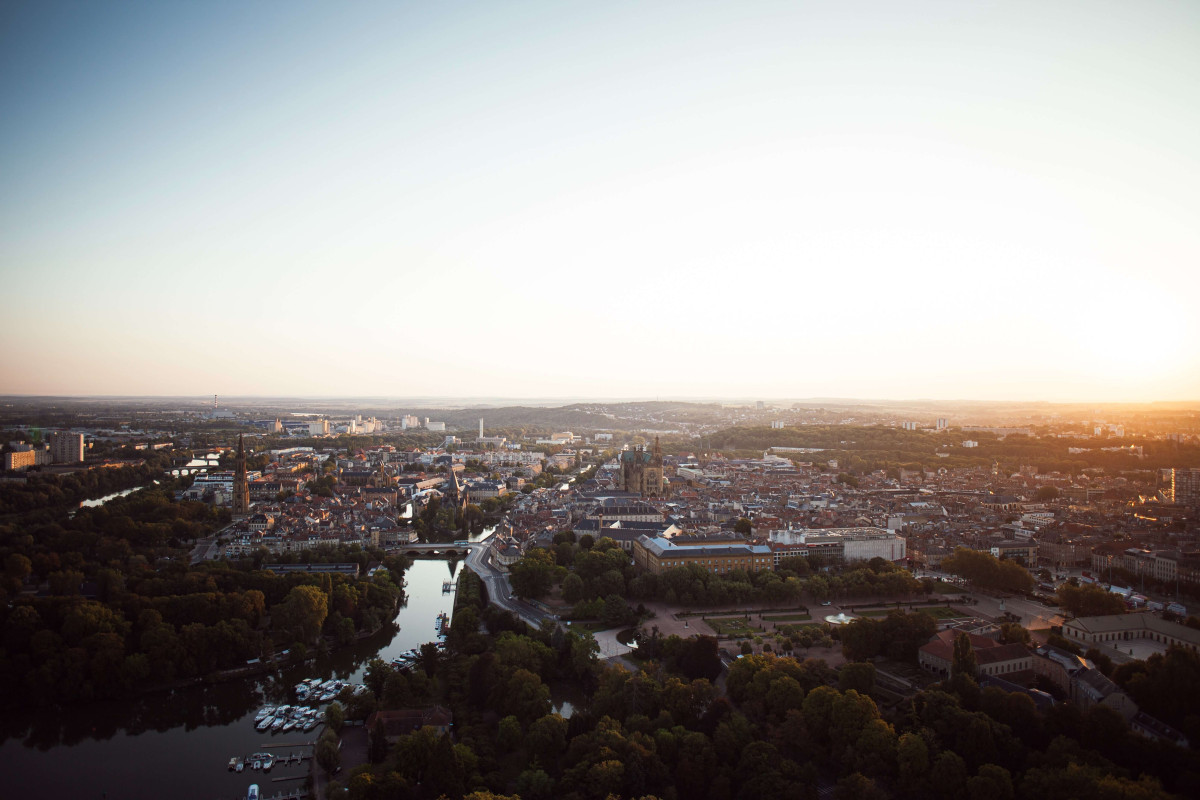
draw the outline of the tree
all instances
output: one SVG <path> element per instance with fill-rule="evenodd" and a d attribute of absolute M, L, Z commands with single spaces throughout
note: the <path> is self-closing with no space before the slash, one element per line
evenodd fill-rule
<path fill-rule="evenodd" d="M 873 663 L 853 662 L 842 666 L 839 672 L 839 689 L 844 692 L 852 689 L 864 694 L 869 694 L 874 687 L 876 673 L 876 669 Z"/>
<path fill-rule="evenodd" d="M 1012 643 L 1029 644 L 1031 640 L 1029 631 L 1018 623 L 1003 623 L 1000 627 L 1000 636 L 999 641 L 1005 644 Z"/>
<path fill-rule="evenodd" d="M 749 536 L 752 532 L 752 522 L 748 518 L 742 517 L 737 520 L 734 526 L 734 531 L 744 536 Z"/>
<path fill-rule="evenodd" d="M 322 735 L 315 749 L 315 757 L 318 764 L 328 773 L 332 773 L 340 767 L 340 753 L 338 736 L 330 730 L 326 730 Z"/>
<path fill-rule="evenodd" d="M 967 780 L 967 797 L 971 800 L 1013 800 L 1014 792 L 1011 775 L 1007 769 L 994 764 L 985 764 L 980 766 L 977 775 Z"/>
<path fill-rule="evenodd" d="M 610 594 L 605 601 L 602 616 L 602 623 L 608 626 L 616 626 L 624 624 L 629 618 L 630 610 L 628 605 L 618 594 Z"/>
<path fill-rule="evenodd" d="M 584 583 L 582 579 L 578 574 L 571 573 L 566 576 L 561 585 L 563 598 L 567 603 L 574 604 L 584 599 Z"/>
<path fill-rule="evenodd" d="M 962 758 L 952 751 L 944 751 L 934 759 L 930 774 L 930 782 L 934 790 L 934 797 L 938 800 L 961 800 L 966 788 L 967 776 L 967 770 L 966 765 Z"/>
<path fill-rule="evenodd" d="M 371 763 L 379 764 L 386 758 L 389 747 L 386 732 L 386 727 L 382 719 L 376 719 L 374 725 L 370 728 L 369 737 L 368 757 Z"/>
<path fill-rule="evenodd" d="M 954 640 L 951 670 L 951 676 L 963 675 L 974 676 L 977 668 L 977 661 L 970 640 L 969 635 L 961 631 Z"/>
<path fill-rule="evenodd" d="M 1099 587 L 1091 584 L 1079 586 L 1066 583 L 1058 587 L 1056 594 L 1058 604 L 1072 616 L 1096 616 L 1121 614 L 1125 612 L 1125 606 L 1122 598 Z"/>
<path fill-rule="evenodd" d="M 272 609 L 272 616 L 275 621 L 276 627 L 296 634 L 305 642 L 313 642 L 320 633 L 328 612 L 328 596 L 319 587 L 308 585 L 300 585 L 292 588 L 283 602 Z"/>
<path fill-rule="evenodd" d="M 1038 488 L 1035 494 L 1035 499 L 1038 501 L 1047 501 L 1056 499 L 1060 496 L 1060 492 L 1058 488 L 1054 486 L 1043 486 Z"/>
<path fill-rule="evenodd" d="M 511 581 L 514 593 L 521 598 L 539 598 L 549 593 L 554 581 L 556 569 L 553 557 L 548 550 L 541 548 L 534 548 L 511 567 Z"/>
<path fill-rule="evenodd" d="M 336 734 L 340 732 L 344 724 L 344 711 L 341 705 L 337 702 L 333 702 L 326 708 L 326 719 L 328 726 L 328 730 Z"/>

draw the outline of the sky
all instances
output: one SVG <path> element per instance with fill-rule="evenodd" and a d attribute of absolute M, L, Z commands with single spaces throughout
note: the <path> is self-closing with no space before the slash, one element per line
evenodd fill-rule
<path fill-rule="evenodd" d="M 1190 2 L 966 2 L 438 2 L 26 3 L 0 7 L 0 202 L 0 394 L 747 397 L 842 397 L 1087 401 L 1200 400 L 1200 3 Z"/>

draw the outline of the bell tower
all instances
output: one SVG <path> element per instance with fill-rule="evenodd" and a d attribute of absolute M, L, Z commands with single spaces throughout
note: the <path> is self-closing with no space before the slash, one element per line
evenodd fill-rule
<path fill-rule="evenodd" d="M 246 515 L 249 511 L 249 497 L 245 454 L 243 436 L 239 434 L 238 447 L 235 463 L 235 473 L 233 490 L 232 511 L 235 516 Z"/>

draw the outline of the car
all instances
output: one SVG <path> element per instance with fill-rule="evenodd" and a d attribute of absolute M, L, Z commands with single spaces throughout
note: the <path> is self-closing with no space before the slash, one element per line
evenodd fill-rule
<path fill-rule="evenodd" d="M 822 606 L 830 606 L 832 605 L 831 601 L 826 600 L 828 601 L 823 601 L 819 604 Z"/>

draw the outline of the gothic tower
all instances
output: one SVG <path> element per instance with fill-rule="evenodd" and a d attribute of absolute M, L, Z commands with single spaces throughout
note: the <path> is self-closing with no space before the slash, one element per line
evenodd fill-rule
<path fill-rule="evenodd" d="M 238 449 L 235 464 L 235 474 L 233 492 L 232 511 L 235 516 L 249 514 L 249 496 L 246 465 L 246 458 L 244 448 L 243 436 L 239 435 Z"/>

